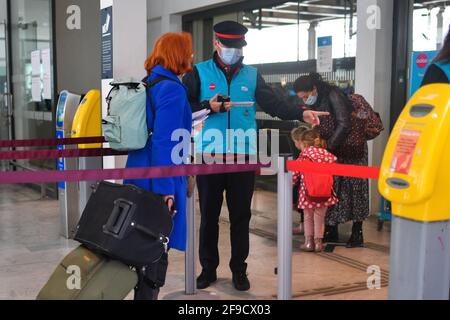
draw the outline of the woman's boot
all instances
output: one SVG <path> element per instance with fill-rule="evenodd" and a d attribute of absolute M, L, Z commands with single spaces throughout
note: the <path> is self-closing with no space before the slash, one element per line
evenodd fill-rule
<path fill-rule="evenodd" d="M 325 233 L 323 241 L 326 243 L 337 243 L 339 242 L 339 238 L 338 225 L 334 226 L 326 226 L 325 229 Z"/>
<path fill-rule="evenodd" d="M 354 222 L 353 224 L 351 237 L 350 238 L 347 244 L 347 248 L 355 248 L 362 247 L 364 246 L 363 229 L 363 222 Z"/>
<path fill-rule="evenodd" d="M 315 248 L 314 237 L 306 237 L 304 245 L 301 246 L 301 251 L 308 252 L 314 252 L 315 250 Z"/>

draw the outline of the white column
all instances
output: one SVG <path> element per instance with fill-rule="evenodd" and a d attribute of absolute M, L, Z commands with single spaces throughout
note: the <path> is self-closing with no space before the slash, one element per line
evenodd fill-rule
<path fill-rule="evenodd" d="M 144 64 L 147 57 L 147 0 L 101 0 L 101 9 L 111 6 L 113 6 L 113 78 L 117 80 L 130 78 L 141 80 L 146 74 Z M 104 168 L 124 168 L 126 161 L 126 157 L 108 157 L 104 159 Z M 102 104 L 103 116 L 107 111 L 107 107 L 105 98 L 110 89 L 109 84 L 112 79 L 104 79 L 102 82 Z"/>
<path fill-rule="evenodd" d="M 357 4 L 358 26 L 356 64 L 356 93 L 363 95 L 367 100 L 381 116 L 386 128 L 382 135 L 369 145 L 369 162 L 373 165 L 380 165 L 389 135 L 388 131 L 390 120 L 392 60 L 393 22 L 393 1 L 377 0 L 358 0 Z M 378 206 L 379 195 L 377 191 L 376 182 L 372 184 L 371 200 L 372 198 L 372 211 L 375 211 Z"/>
<path fill-rule="evenodd" d="M 439 50 L 442 48 L 446 30 L 446 27 L 444 27 L 444 15 L 446 7 L 444 6 L 442 6 L 439 11 L 437 15 L 437 50 Z"/>
<path fill-rule="evenodd" d="M 312 60 L 316 59 L 316 41 L 317 37 L 316 36 L 316 32 L 317 22 L 311 22 L 308 31 L 308 60 Z"/>

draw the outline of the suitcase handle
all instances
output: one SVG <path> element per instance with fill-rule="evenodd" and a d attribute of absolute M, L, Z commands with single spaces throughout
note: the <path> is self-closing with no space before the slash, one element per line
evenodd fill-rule
<path fill-rule="evenodd" d="M 131 220 L 133 214 L 135 210 L 135 204 L 129 201 L 123 199 L 119 199 L 114 202 L 114 207 L 112 212 L 106 224 L 103 228 L 104 233 L 112 236 L 118 239 L 123 239 L 126 228 L 124 226 L 129 224 Z"/>
<path fill-rule="evenodd" d="M 143 226 L 137 224 L 132 220 L 136 206 L 135 204 L 129 201 L 123 199 L 119 199 L 114 202 L 114 207 L 112 212 L 106 224 L 103 228 L 103 232 L 115 238 L 120 240 L 124 238 L 126 229 L 126 226 L 131 225 L 131 227 L 135 228 L 141 232 L 157 240 L 163 244 L 163 245 L 167 245 L 169 241 L 168 237 L 160 234 L 158 235 L 154 233 L 150 230 Z"/>

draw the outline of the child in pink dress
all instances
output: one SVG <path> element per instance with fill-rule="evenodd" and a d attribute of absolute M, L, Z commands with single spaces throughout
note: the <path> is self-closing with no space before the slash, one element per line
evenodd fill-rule
<path fill-rule="evenodd" d="M 301 180 L 299 191 L 299 197 L 298 208 L 304 210 L 304 220 L 305 244 L 301 247 L 302 251 L 311 252 L 323 252 L 323 240 L 325 228 L 325 218 L 328 208 L 337 204 L 338 200 L 333 191 L 333 180 L 331 176 L 320 174 L 314 174 L 294 172 L 294 184 Z M 296 146 L 301 152 L 297 161 L 301 162 L 326 163 L 330 164 L 337 162 L 337 157 L 326 150 L 326 141 L 323 140 L 318 132 L 314 130 L 308 130 L 296 135 L 294 130 L 292 135 Z M 328 190 L 319 190 L 319 193 L 327 195 L 326 197 L 320 197 L 315 196 L 317 186 L 325 188 Z"/>

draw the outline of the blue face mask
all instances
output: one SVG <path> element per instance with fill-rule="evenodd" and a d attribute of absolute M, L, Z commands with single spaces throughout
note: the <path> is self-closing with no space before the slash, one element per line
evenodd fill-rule
<path fill-rule="evenodd" d="M 230 48 L 221 48 L 220 57 L 223 63 L 230 66 L 235 64 L 241 59 L 243 55 L 243 51 L 242 49 Z"/>
<path fill-rule="evenodd" d="M 311 106 L 315 105 L 318 99 L 318 97 L 316 96 L 311 95 L 305 102 L 306 105 Z"/>

